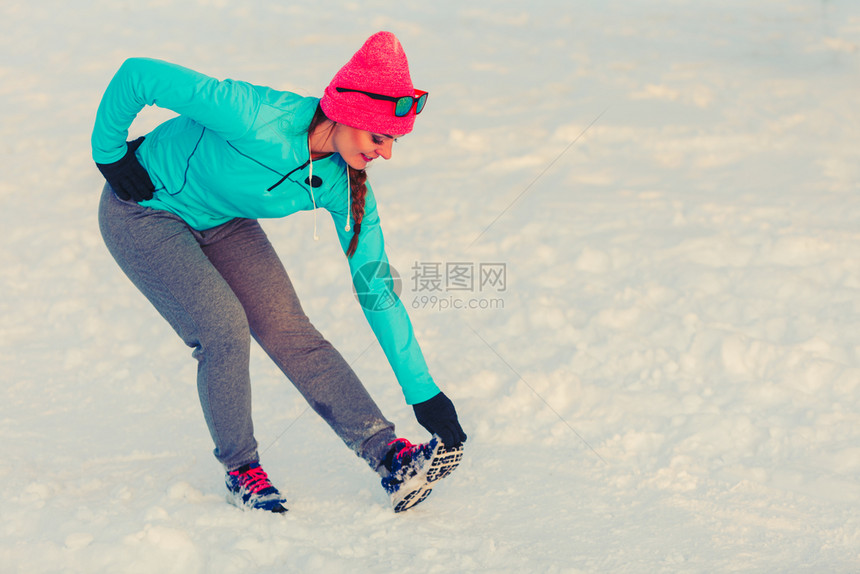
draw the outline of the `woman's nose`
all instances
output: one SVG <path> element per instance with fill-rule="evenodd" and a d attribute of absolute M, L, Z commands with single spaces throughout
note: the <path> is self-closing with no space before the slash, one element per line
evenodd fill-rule
<path fill-rule="evenodd" d="M 393 147 L 394 139 L 386 139 L 386 141 L 376 150 L 378 154 L 386 160 L 390 159 L 393 151 Z"/>

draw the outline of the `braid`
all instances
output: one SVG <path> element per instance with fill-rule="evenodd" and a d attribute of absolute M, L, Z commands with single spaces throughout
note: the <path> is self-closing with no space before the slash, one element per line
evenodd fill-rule
<path fill-rule="evenodd" d="M 353 234 L 347 252 L 347 257 L 352 257 L 357 248 L 361 225 L 365 209 L 365 202 L 367 190 L 366 184 L 367 174 L 365 170 L 357 170 L 351 167 L 347 166 L 349 171 L 351 202 L 351 214 L 355 224 L 353 230 Z"/>

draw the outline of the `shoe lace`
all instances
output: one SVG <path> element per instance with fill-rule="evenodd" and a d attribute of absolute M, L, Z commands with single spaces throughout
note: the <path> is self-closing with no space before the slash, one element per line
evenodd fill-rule
<path fill-rule="evenodd" d="M 260 467 L 253 467 L 244 472 L 237 471 L 230 473 L 236 477 L 240 484 L 249 491 L 253 493 L 258 494 L 263 491 L 270 488 L 274 488 L 269 479 L 266 472 Z"/>
<path fill-rule="evenodd" d="M 397 449 L 394 455 L 394 459 L 402 459 L 407 458 L 411 459 L 413 455 L 421 449 L 423 445 L 415 445 L 406 439 L 397 439 L 388 443 L 388 446 L 396 447 Z"/>

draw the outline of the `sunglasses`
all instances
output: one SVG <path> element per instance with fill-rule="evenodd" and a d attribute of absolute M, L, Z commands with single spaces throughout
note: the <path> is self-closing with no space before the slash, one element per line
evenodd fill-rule
<path fill-rule="evenodd" d="M 373 99 L 389 101 L 395 102 L 395 117 L 404 117 L 411 111 L 414 105 L 416 115 L 421 113 L 427 101 L 428 92 L 415 89 L 415 96 L 409 96 L 395 97 L 367 92 L 360 90 L 337 87 L 336 90 L 341 93 L 350 92 L 361 93 Z"/>

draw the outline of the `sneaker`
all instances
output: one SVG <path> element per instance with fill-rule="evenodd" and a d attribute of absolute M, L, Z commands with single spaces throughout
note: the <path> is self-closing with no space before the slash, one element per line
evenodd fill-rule
<path fill-rule="evenodd" d="M 463 447 L 446 448 L 436 435 L 427 443 L 414 445 L 405 439 L 397 439 L 388 444 L 392 447 L 383 464 L 391 473 L 382 480 L 382 486 L 390 496 L 392 505 L 396 514 L 412 508 L 426 499 L 437 481 L 447 476 L 457 467 L 461 460 L 463 452 Z"/>
<path fill-rule="evenodd" d="M 287 511 L 285 507 L 286 500 L 271 483 L 266 473 L 257 462 L 253 462 L 226 474 L 227 501 L 242 509 L 255 509 L 278 513 L 283 513 Z"/>

